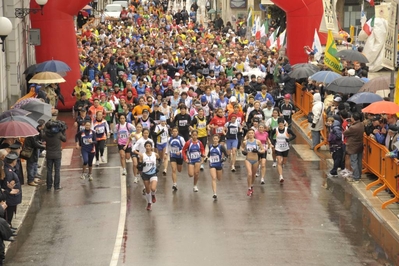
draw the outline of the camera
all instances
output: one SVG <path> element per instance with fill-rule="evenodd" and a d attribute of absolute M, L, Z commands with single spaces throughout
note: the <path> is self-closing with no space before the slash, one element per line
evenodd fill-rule
<path fill-rule="evenodd" d="M 46 128 L 52 132 L 53 133 L 65 132 L 67 129 L 68 128 L 65 122 L 59 120 L 51 121 L 53 120 L 46 122 Z"/>

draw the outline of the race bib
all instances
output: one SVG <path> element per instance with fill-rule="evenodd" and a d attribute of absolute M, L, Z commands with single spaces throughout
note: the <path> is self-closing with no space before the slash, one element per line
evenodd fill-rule
<path fill-rule="evenodd" d="M 238 133 L 238 129 L 236 128 L 230 128 L 230 134 L 237 134 Z"/>
<path fill-rule="evenodd" d="M 179 120 L 179 126 L 183 127 L 187 125 L 187 120 Z"/>
<path fill-rule="evenodd" d="M 220 157 L 216 155 L 212 155 L 211 157 L 210 155 L 210 162 L 213 163 L 219 163 L 220 161 Z"/>
<path fill-rule="evenodd" d="M 200 158 L 201 155 L 200 152 L 194 152 L 190 153 L 190 158 L 192 159 L 196 159 Z"/>
<path fill-rule="evenodd" d="M 279 143 L 279 147 L 282 149 L 287 148 L 288 147 L 288 143 Z"/>
<path fill-rule="evenodd" d="M 105 130 L 105 128 L 103 127 L 97 127 L 96 129 L 96 133 L 99 134 L 103 134 Z"/>
<path fill-rule="evenodd" d="M 128 137 L 127 134 L 128 133 L 120 133 L 119 136 L 120 139 L 126 139 Z"/>
<path fill-rule="evenodd" d="M 247 145 L 247 150 L 249 151 L 251 151 L 258 148 L 257 147 L 256 145 Z"/>
<path fill-rule="evenodd" d="M 289 116 L 291 113 L 291 111 L 289 110 L 283 110 L 282 112 L 283 116 Z"/>
<path fill-rule="evenodd" d="M 216 134 L 222 134 L 223 132 L 223 127 L 220 127 L 216 128 Z"/>
<path fill-rule="evenodd" d="M 85 126 L 80 126 L 79 129 L 81 131 L 85 130 Z"/>
<path fill-rule="evenodd" d="M 82 141 L 83 139 L 83 144 L 86 145 L 90 145 L 91 143 L 90 142 L 90 138 L 83 138 Z"/>
<path fill-rule="evenodd" d="M 237 117 L 236 121 L 240 124 L 241 124 L 241 121 L 242 123 L 241 117 Z"/>
<path fill-rule="evenodd" d="M 200 129 L 206 128 L 206 125 L 203 123 L 199 124 L 198 124 L 197 128 Z"/>
<path fill-rule="evenodd" d="M 153 162 L 146 162 L 146 167 L 148 167 L 150 169 L 154 167 L 155 167 L 155 163 Z"/>
<path fill-rule="evenodd" d="M 171 147 L 170 152 L 173 154 L 175 154 L 179 153 L 179 148 L 177 147 Z"/>

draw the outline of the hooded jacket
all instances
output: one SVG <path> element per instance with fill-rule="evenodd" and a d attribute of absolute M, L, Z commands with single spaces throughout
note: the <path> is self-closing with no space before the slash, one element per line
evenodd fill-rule
<path fill-rule="evenodd" d="M 324 111 L 323 104 L 321 101 L 321 98 L 320 93 L 315 93 L 313 96 L 313 108 L 312 106 L 313 119 L 312 124 L 315 124 L 315 127 L 310 129 L 313 131 L 322 131 L 325 125 L 324 121 L 323 112 Z"/>
<path fill-rule="evenodd" d="M 61 142 L 66 142 L 66 137 L 64 132 L 60 132 L 54 133 L 50 130 L 52 129 L 46 127 L 44 130 L 44 133 L 42 133 L 42 140 L 46 142 L 46 159 L 61 159 L 62 157 L 62 149 Z"/>

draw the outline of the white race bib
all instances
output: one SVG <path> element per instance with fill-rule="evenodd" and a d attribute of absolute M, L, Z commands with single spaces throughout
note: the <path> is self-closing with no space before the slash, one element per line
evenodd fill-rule
<path fill-rule="evenodd" d="M 223 132 L 223 127 L 220 127 L 216 128 L 216 134 L 222 134 Z"/>
<path fill-rule="evenodd" d="M 219 163 L 220 161 L 220 157 L 216 155 L 212 155 L 211 157 L 210 155 L 210 162 L 213 163 Z"/>
<path fill-rule="evenodd" d="M 190 154 L 190 158 L 192 159 L 196 159 L 200 158 L 201 154 L 200 156 L 200 152 L 193 152 L 191 153 Z"/>

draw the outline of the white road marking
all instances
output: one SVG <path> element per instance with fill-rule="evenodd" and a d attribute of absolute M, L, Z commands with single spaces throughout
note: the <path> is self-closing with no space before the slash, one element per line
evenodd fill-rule
<path fill-rule="evenodd" d="M 122 174 L 120 170 L 121 193 L 121 199 L 120 212 L 118 228 L 115 243 L 113 252 L 110 264 L 110 266 L 117 266 L 119 259 L 120 253 L 122 248 L 124 231 L 126 219 L 127 205 L 127 195 L 126 180 L 126 176 Z"/>
<path fill-rule="evenodd" d="M 71 165 L 72 157 L 73 153 L 73 149 L 63 149 L 62 151 L 62 155 L 61 166 L 67 166 Z"/>

